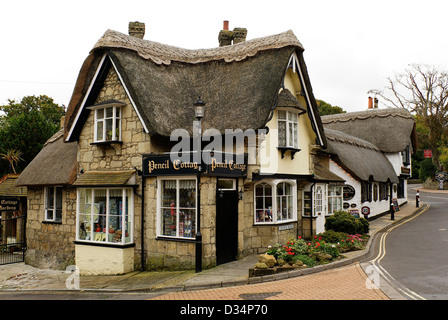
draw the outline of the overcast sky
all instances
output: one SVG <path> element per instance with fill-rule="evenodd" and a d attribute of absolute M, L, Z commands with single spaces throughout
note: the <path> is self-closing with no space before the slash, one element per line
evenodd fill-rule
<path fill-rule="evenodd" d="M 0 15 L 0 105 L 7 104 L 8 99 L 18 100 L 27 95 L 49 95 L 59 104 L 68 105 L 81 65 L 96 42 L 108 28 L 127 34 L 129 21 L 146 22 L 145 39 L 189 49 L 209 48 L 218 46 L 218 33 L 222 28 L 223 20 L 229 20 L 231 31 L 235 26 L 248 28 L 247 40 L 292 30 L 304 47 L 304 55 L 315 97 L 349 111 L 366 110 L 369 89 L 382 89 L 386 84 L 386 78 L 404 70 L 410 63 L 422 63 L 448 69 L 448 37 L 446 17 L 448 12 L 448 0 L 377 0 L 373 1 L 329 0 L 314 1 L 308 0 L 285 1 L 245 0 L 200 1 L 190 0 L 161 1 L 115 0 L 78 0 L 74 1 L 22 0 L 18 1 L 2 1 Z"/>

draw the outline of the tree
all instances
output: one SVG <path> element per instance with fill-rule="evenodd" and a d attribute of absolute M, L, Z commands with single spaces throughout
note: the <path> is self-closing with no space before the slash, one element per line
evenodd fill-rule
<path fill-rule="evenodd" d="M 370 90 L 369 93 L 373 93 L 379 95 L 385 100 L 388 107 L 405 108 L 415 115 L 417 119 L 426 129 L 427 136 L 423 138 L 432 150 L 432 161 L 440 170 L 440 151 L 445 145 L 443 138 L 447 135 L 448 115 L 448 73 L 433 66 L 426 65 L 412 64 L 404 72 L 396 74 L 393 78 L 387 78 L 388 84 L 384 91 L 376 90 Z"/>
<path fill-rule="evenodd" d="M 64 108 L 54 103 L 52 99 L 46 96 L 27 96 L 22 99 L 20 103 L 10 100 L 8 105 L 0 106 L 0 111 L 4 112 L 0 116 L 0 153 L 6 154 L 11 150 L 20 150 L 23 161 L 15 163 L 13 171 L 21 172 L 34 158 L 40 151 L 45 143 L 60 127 L 60 122 L 61 116 L 65 114 Z M 0 162 L 0 174 L 4 174 L 8 172 L 10 163 L 8 159 L 8 166 Z"/>
<path fill-rule="evenodd" d="M 21 158 L 22 153 L 21 151 L 14 149 L 10 149 L 5 153 L 1 153 L 0 156 L 2 159 L 8 161 L 12 169 L 14 174 L 16 174 L 16 172 L 14 164 L 17 164 L 24 159 Z"/>
<path fill-rule="evenodd" d="M 322 100 L 316 100 L 318 107 L 320 117 L 321 116 L 335 114 L 344 113 L 347 111 L 345 111 L 340 107 L 336 106 L 332 106 L 332 105 Z"/>

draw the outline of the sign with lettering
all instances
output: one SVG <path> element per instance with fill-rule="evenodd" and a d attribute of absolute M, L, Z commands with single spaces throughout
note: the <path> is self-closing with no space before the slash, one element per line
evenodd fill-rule
<path fill-rule="evenodd" d="M 424 158 L 432 158 L 432 150 L 430 149 L 425 149 L 424 152 Z"/>
<path fill-rule="evenodd" d="M 193 153 L 191 153 L 184 156 L 180 156 L 172 154 L 154 155 L 143 156 L 143 176 L 148 177 L 152 176 L 171 175 L 193 175 L 199 173 L 200 164 Z M 247 157 L 243 155 L 243 161 L 236 157 L 240 157 L 239 155 L 219 153 L 207 154 L 207 161 L 202 161 L 202 174 L 212 176 L 241 177 L 245 177 L 247 173 Z"/>
<path fill-rule="evenodd" d="M 2 197 L 1 199 L 0 197 L 0 212 L 11 211 L 17 211 L 21 208 L 19 208 L 19 204 L 20 202 L 18 198 L 6 198 Z"/>

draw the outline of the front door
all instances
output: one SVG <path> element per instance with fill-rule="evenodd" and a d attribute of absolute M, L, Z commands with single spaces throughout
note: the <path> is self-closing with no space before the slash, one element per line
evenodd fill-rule
<path fill-rule="evenodd" d="M 216 253 L 217 265 L 236 260 L 237 255 L 238 237 L 238 194 L 236 186 L 236 179 L 218 179 L 216 199 Z"/>

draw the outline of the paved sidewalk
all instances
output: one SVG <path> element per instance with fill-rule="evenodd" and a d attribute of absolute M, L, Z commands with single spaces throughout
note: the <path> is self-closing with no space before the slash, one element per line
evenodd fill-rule
<path fill-rule="evenodd" d="M 144 272 L 136 271 L 124 275 L 110 276 L 81 276 L 78 288 L 70 274 L 64 271 L 42 270 L 20 263 L 0 266 L 0 290 L 71 290 L 125 292 L 148 292 L 160 294 L 159 299 L 208 299 L 244 299 L 244 293 L 250 295 L 259 292 L 271 292 L 275 286 L 282 285 L 281 293 L 273 294 L 270 299 L 382 299 L 390 299 L 382 291 L 375 288 L 371 289 L 366 288 L 366 276 L 358 262 L 368 257 L 371 242 L 375 234 L 397 222 L 413 215 L 426 204 L 421 203 L 420 208 L 415 208 L 415 202 L 410 201 L 395 214 L 395 221 L 391 220 L 389 214 L 369 222 L 371 238 L 367 249 L 344 254 L 347 258 L 331 264 L 305 269 L 292 271 L 268 276 L 249 278 L 248 271 L 257 261 L 258 255 L 252 255 L 240 260 L 218 266 L 214 268 L 197 273 L 193 271 L 153 272 Z M 214 289 L 204 293 L 202 289 Z M 295 288 L 300 288 L 299 292 L 294 292 Z M 294 280 L 290 282 L 281 279 Z M 219 289 L 225 286 L 225 290 Z"/>

